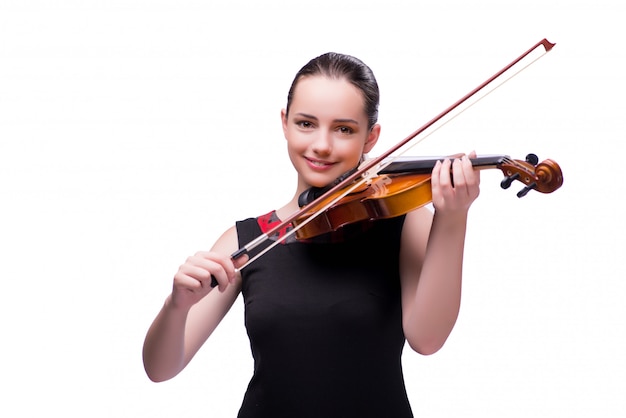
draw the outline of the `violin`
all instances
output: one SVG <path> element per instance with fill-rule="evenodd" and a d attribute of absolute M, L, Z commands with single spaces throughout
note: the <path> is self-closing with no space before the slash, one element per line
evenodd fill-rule
<path fill-rule="evenodd" d="M 296 239 L 304 240 L 335 231 L 348 224 L 400 216 L 427 204 L 432 201 L 431 182 L 431 173 L 435 164 L 442 159 L 423 159 L 408 157 L 400 157 L 392 161 L 379 171 L 378 175 L 370 179 L 336 200 L 336 195 L 341 194 L 341 190 L 328 194 L 329 187 L 308 189 L 299 196 L 299 206 L 305 207 L 322 196 L 317 207 L 328 206 L 310 222 L 303 223 L 315 213 L 316 208 L 306 211 L 291 222 L 296 228 Z M 551 193 L 563 185 L 563 175 L 559 166 L 555 161 L 548 159 L 539 163 L 536 154 L 528 154 L 524 161 L 512 159 L 508 156 L 483 156 L 470 159 L 475 169 L 500 169 L 505 176 L 501 183 L 501 188 L 508 189 L 514 181 L 519 181 L 525 185 L 517 194 L 520 199 L 530 191 L 535 190 L 542 193 Z"/>
<path fill-rule="evenodd" d="M 346 224 L 399 216 L 428 203 L 432 200 L 430 174 L 437 160 L 413 160 L 391 155 L 413 140 L 413 146 L 420 142 L 414 139 L 466 102 L 533 52 L 542 47 L 547 54 L 555 45 L 544 38 L 489 78 L 407 137 L 396 144 L 379 156 L 365 162 L 358 168 L 345 174 L 325 188 L 308 190 L 300 196 L 301 209 L 233 253 L 230 258 L 235 260 L 262 244 L 291 222 L 294 227 L 283 239 L 294 233 L 296 238 L 304 239 L 336 230 Z M 529 154 L 524 161 L 514 160 L 506 156 L 472 158 L 472 163 L 477 169 L 498 168 L 506 175 L 501 186 L 507 188 L 515 181 L 521 181 L 525 186 L 517 195 L 521 198 L 533 189 L 543 193 L 549 193 L 559 188 L 564 181 L 560 167 L 552 160 L 546 160 L 540 163 L 534 154 Z M 264 254 L 280 242 L 276 240 L 242 265 L 240 270 Z M 217 280 L 212 278 L 211 287 L 217 286 Z"/>

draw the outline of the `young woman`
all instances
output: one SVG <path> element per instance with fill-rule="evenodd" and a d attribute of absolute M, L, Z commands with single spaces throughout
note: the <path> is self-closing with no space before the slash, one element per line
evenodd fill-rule
<path fill-rule="evenodd" d="M 172 291 L 147 334 L 143 354 L 146 373 L 154 382 L 173 378 L 188 364 L 242 292 L 245 306 L 245 320 L 254 359 L 254 371 L 240 410 L 239 417 L 412 417 L 403 379 L 401 355 L 406 341 L 415 352 L 427 355 L 440 350 L 454 326 L 460 306 L 462 265 L 468 209 L 479 193 L 479 173 L 473 169 L 468 157 L 437 163 L 432 172 L 433 211 L 423 207 L 400 217 L 347 226 L 338 232 L 304 242 L 289 238 L 240 271 L 236 268 L 246 259 L 231 260 L 231 254 L 298 209 L 298 196 L 308 188 L 325 186 L 358 165 L 379 139 L 380 127 L 377 123 L 379 95 L 377 83 L 369 67 L 356 58 L 329 52 L 312 60 L 295 76 L 281 119 L 289 156 L 299 176 L 293 199 L 270 214 L 244 220 L 227 230 L 209 252 L 199 252 L 188 258 L 175 275 Z M 220 283 L 212 289 L 212 275 Z"/>

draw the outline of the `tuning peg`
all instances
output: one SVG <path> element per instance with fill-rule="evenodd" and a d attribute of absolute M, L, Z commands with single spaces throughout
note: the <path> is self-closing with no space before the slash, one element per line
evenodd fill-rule
<path fill-rule="evenodd" d="M 535 166 L 538 164 L 539 160 L 538 156 L 532 153 L 530 153 L 526 156 L 525 161 L 528 163 L 534 166 Z"/>
<path fill-rule="evenodd" d="M 520 177 L 520 174 L 516 172 L 510 176 L 504 178 L 501 182 L 501 188 L 506 189 L 508 189 L 515 180 Z"/>
<path fill-rule="evenodd" d="M 537 187 L 537 183 L 536 182 L 532 182 L 517 193 L 517 197 L 519 198 L 523 197 L 530 191 L 536 188 Z"/>

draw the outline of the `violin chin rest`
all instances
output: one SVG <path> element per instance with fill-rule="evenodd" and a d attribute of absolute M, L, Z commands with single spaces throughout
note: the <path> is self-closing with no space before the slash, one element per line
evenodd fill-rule
<path fill-rule="evenodd" d="M 305 206 L 312 202 L 320 196 L 324 194 L 324 192 L 329 188 L 323 188 L 311 187 L 300 194 L 298 198 L 298 204 L 300 208 Z"/>
<path fill-rule="evenodd" d="M 301 193 L 298 199 L 298 204 L 300 208 L 302 208 L 307 205 L 314 201 L 318 198 L 323 195 L 351 175 L 357 171 L 357 167 L 343 174 L 328 185 L 323 187 L 312 187 L 308 189 Z"/>

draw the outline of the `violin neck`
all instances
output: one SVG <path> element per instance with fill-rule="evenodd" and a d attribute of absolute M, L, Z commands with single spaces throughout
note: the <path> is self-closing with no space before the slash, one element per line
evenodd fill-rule
<path fill-rule="evenodd" d="M 430 174 L 436 163 L 447 158 L 457 158 L 454 156 L 450 157 L 430 158 L 402 157 L 396 159 L 378 173 L 383 174 L 405 173 L 409 172 L 417 174 Z M 499 167 L 509 157 L 504 155 L 495 155 L 493 156 L 480 156 L 470 159 L 474 168 L 481 169 L 490 169 Z"/>

